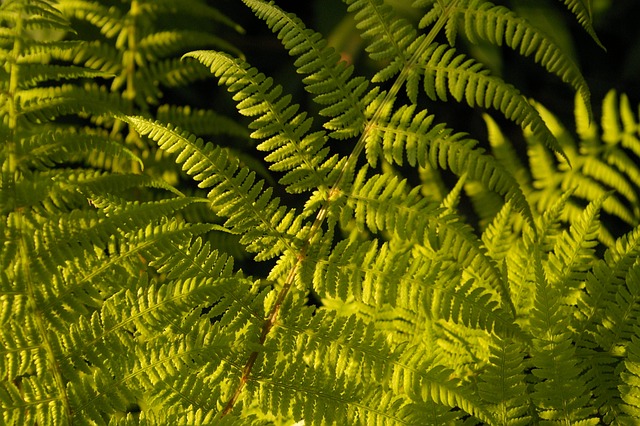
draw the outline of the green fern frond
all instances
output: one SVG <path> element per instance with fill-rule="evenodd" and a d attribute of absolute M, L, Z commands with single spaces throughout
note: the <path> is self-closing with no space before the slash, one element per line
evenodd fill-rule
<path fill-rule="evenodd" d="M 534 368 L 532 372 L 537 379 L 531 398 L 537 407 L 540 418 L 552 424 L 561 424 L 565 422 L 585 422 L 584 424 L 597 424 L 598 420 L 593 415 L 593 410 L 588 407 L 589 394 L 578 364 L 572 334 L 569 328 L 570 319 L 567 312 L 561 305 L 561 290 L 552 286 L 548 281 L 543 270 L 541 255 L 537 246 L 533 254 L 536 289 L 535 300 L 530 321 L 530 330 L 533 337 L 532 364 Z"/>
<path fill-rule="evenodd" d="M 143 165 L 142 161 L 131 151 L 104 132 L 96 132 L 86 128 L 86 132 L 73 129 L 64 131 L 60 129 L 56 131 L 34 135 L 21 141 L 17 151 L 18 167 L 33 168 L 44 170 L 52 167 L 57 163 L 71 162 L 84 157 L 93 152 L 100 151 L 104 155 L 110 158 L 121 158 Z"/>
<path fill-rule="evenodd" d="M 369 84 L 365 77 L 352 77 L 353 67 L 340 60 L 340 56 L 334 49 L 329 47 L 320 34 L 306 28 L 300 19 L 291 14 L 287 14 L 273 4 L 257 0 L 243 0 L 254 12 L 259 17 L 265 21 L 281 40 L 283 45 L 292 56 L 298 56 L 294 64 L 298 72 L 307 75 L 303 80 L 306 90 L 312 94 L 316 103 L 327 106 L 320 110 L 319 114 L 332 119 L 322 125 L 330 132 L 330 136 L 339 139 L 344 139 L 358 135 L 362 132 L 365 124 L 365 108 L 376 92 L 366 94 Z"/>
<path fill-rule="evenodd" d="M 412 61 L 412 56 L 411 46 L 419 44 L 416 30 L 404 20 L 397 18 L 391 7 L 380 0 L 347 0 L 348 11 L 353 13 L 362 37 L 370 41 L 366 49 L 372 59 L 376 61 L 391 61 L 388 65 L 376 73 L 372 79 L 374 83 L 387 81 L 399 73 L 405 65 Z M 415 103 L 417 94 L 415 90 L 408 90 L 408 94 L 411 100 Z M 417 78 L 415 71 L 410 71 L 409 80 Z"/>
<path fill-rule="evenodd" d="M 570 304 L 574 303 L 574 299 L 580 291 L 582 283 L 586 278 L 586 274 L 595 258 L 595 248 L 597 244 L 596 238 L 600 227 L 599 218 L 599 212 L 606 198 L 605 196 L 588 205 L 581 216 L 571 224 L 570 230 L 565 232 L 558 238 L 546 264 L 546 276 L 549 281 L 549 285 L 556 287 L 562 298 Z"/>
<path fill-rule="evenodd" d="M 467 178 L 481 182 L 489 189 L 505 197 L 507 201 L 511 201 L 529 223 L 533 223 L 532 217 L 528 203 L 514 179 L 493 157 L 484 154 L 484 150 L 476 148 L 477 142 L 440 124 L 431 127 L 434 118 L 423 110 L 415 114 L 415 106 L 399 107 L 388 121 L 384 120 L 371 123 L 371 131 L 366 140 L 367 154 L 370 164 L 378 155 L 378 151 L 382 150 L 385 160 L 401 163 L 405 150 L 409 164 L 423 167 L 428 164 L 432 166 L 450 170 L 459 176 L 466 174 Z"/>
<path fill-rule="evenodd" d="M 165 31 L 153 33 L 141 39 L 139 44 L 140 54 L 148 60 L 154 60 L 170 56 L 182 54 L 187 49 L 191 49 L 199 47 L 208 47 L 223 50 L 238 55 L 241 53 L 233 45 L 217 36 L 207 32 L 197 31 L 181 30 L 179 31 Z"/>
<path fill-rule="evenodd" d="M 574 14 L 579 22 L 585 30 L 600 47 L 605 48 L 597 36 L 593 27 L 591 8 L 591 0 L 570 0 L 561 0 L 567 8 Z"/>
<path fill-rule="evenodd" d="M 47 30 L 72 31 L 67 20 L 62 15 L 58 9 L 53 5 L 51 1 L 41 0 L 32 0 L 28 2 L 20 0 L 8 0 L 3 2 L 0 11 L 0 20 L 11 23 L 14 29 L 18 29 L 18 31 L 29 30 Z M 20 38 L 24 37 L 24 34 L 17 34 L 11 30 L 12 35 Z"/>
<path fill-rule="evenodd" d="M 210 110 L 192 108 L 189 106 L 178 106 L 162 105 L 157 110 L 156 117 L 159 122 L 172 123 L 195 134 L 202 135 L 219 135 L 224 134 L 236 137 L 242 139 L 248 138 L 250 132 L 242 125 L 230 118 Z"/>
<path fill-rule="evenodd" d="M 530 129 L 547 146 L 564 157 L 568 161 L 566 155 L 535 109 L 523 95 L 513 86 L 492 75 L 478 63 L 462 54 L 456 54 L 456 50 L 448 46 L 434 43 L 424 52 L 424 57 L 428 58 L 424 64 L 424 90 L 431 99 L 446 101 L 448 92 L 459 102 L 465 101 L 471 107 L 477 106 L 485 108 L 493 108 L 502 112 L 505 117 L 513 121 L 525 129 Z"/>
<path fill-rule="evenodd" d="M 583 97 L 585 103 L 589 108 L 590 93 L 586 83 L 577 65 L 549 38 L 504 6 L 497 6 L 484 0 L 469 0 L 459 5 L 452 19 L 462 15 L 464 34 L 473 44 L 481 40 L 500 46 L 504 43 L 524 56 L 533 56 L 535 61 L 543 66 L 551 73 L 558 75 L 563 81 L 572 85 L 576 91 Z M 455 41 L 450 38 L 449 43 L 453 45 Z"/>
<path fill-rule="evenodd" d="M 481 398 L 489 404 L 499 425 L 528 425 L 532 420 L 529 410 L 530 399 L 525 381 L 524 371 L 527 365 L 521 345 L 509 340 L 496 338 L 491 346 L 491 356 L 486 368 L 481 375 L 478 385 L 478 391 Z"/>
<path fill-rule="evenodd" d="M 264 140 L 257 149 L 272 152 L 264 158 L 273 164 L 271 170 L 289 172 L 281 178 L 280 183 L 286 185 L 289 192 L 300 192 L 315 188 L 328 190 L 332 181 L 328 176 L 338 165 L 338 156 L 327 158 L 329 150 L 324 146 L 327 138 L 324 132 L 308 133 L 312 125 L 312 119 L 307 117 L 307 113 L 298 113 L 298 105 L 290 105 L 290 96 L 281 96 L 282 86 L 273 86 L 273 81 L 241 61 L 233 59 L 223 54 L 199 51 L 190 53 L 187 56 L 196 58 L 209 68 L 214 75 L 220 79 L 220 83 L 229 86 L 229 91 L 238 92 L 234 97 L 240 114 L 251 116 L 259 116 L 252 123 L 250 127 L 256 130 L 250 135 L 254 138 Z"/>
<path fill-rule="evenodd" d="M 624 402 L 621 408 L 628 416 L 625 420 L 631 423 L 637 422 L 640 417 L 640 400 L 638 396 L 640 391 L 640 345 L 638 337 L 638 331 L 636 326 L 635 334 L 631 339 L 628 349 L 628 353 L 627 360 L 624 362 L 625 370 L 619 374 L 623 383 L 619 386 L 621 397 Z"/>
<path fill-rule="evenodd" d="M 499 262 L 506 258 L 515 241 L 515 236 L 513 230 L 513 219 L 511 216 L 512 208 L 511 204 L 507 202 L 503 206 L 490 224 L 486 228 L 482 235 L 482 241 L 487 250 L 489 256 Z"/>
<path fill-rule="evenodd" d="M 88 0 L 64 0 L 58 4 L 57 8 L 66 16 L 73 19 L 84 20 L 97 28 L 106 38 L 111 38 L 123 32 L 124 21 L 120 9 L 114 6 L 108 7 L 97 2 Z"/>
<path fill-rule="evenodd" d="M 162 149 L 169 153 L 179 153 L 176 161 L 181 164 L 184 171 L 199 182 L 199 188 L 211 188 L 208 195 L 212 207 L 218 215 L 228 217 L 225 224 L 231 231 L 242 235 L 241 242 L 246 245 L 248 250 L 258 253 L 256 259 L 267 259 L 286 251 L 295 252 L 300 243 L 297 236 L 302 226 L 301 219 L 296 217 L 293 211 L 287 211 L 286 207 L 280 205 L 278 198 L 271 198 L 272 190 L 268 188 L 263 191 L 263 181 L 255 182 L 255 173 L 246 168 L 239 168 L 237 159 L 230 158 L 225 150 L 184 133 L 172 127 L 166 126 L 138 117 L 122 117 L 140 133 L 157 142 Z"/>
<path fill-rule="evenodd" d="M 409 396 L 420 405 L 432 403 L 448 407 L 458 407 L 478 419 L 490 424 L 495 423 L 491 413 L 474 394 L 458 380 L 450 369 L 439 365 L 429 365 L 430 361 L 420 346 L 408 346 L 400 348 L 404 351 L 399 356 L 399 362 L 402 367 L 394 369 L 391 376 L 391 389 L 401 390 Z"/>
<path fill-rule="evenodd" d="M 420 195 L 420 187 L 408 188 L 407 181 L 388 174 L 367 175 L 368 167 L 363 167 L 357 175 L 347 195 L 347 203 L 341 213 L 341 218 L 346 223 L 352 216 L 357 225 L 362 228 L 367 227 L 373 234 L 382 231 L 391 232 L 399 238 L 406 240 L 414 240 L 423 241 L 430 218 L 437 216 L 441 211 L 435 203 L 430 202 Z"/>

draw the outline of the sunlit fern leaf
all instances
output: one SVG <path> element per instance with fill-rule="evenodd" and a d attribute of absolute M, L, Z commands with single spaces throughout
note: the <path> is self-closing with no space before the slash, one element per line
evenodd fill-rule
<path fill-rule="evenodd" d="M 99 71 L 92 71 L 83 67 L 67 66 L 48 64 L 30 64 L 28 63 L 20 66 L 21 78 L 21 83 L 26 87 L 34 86 L 44 81 L 52 82 L 56 81 L 69 80 L 80 78 L 108 78 L 114 75 Z"/>
<path fill-rule="evenodd" d="M 184 51 L 200 47 L 207 47 L 232 53 L 238 56 L 241 54 L 235 46 L 217 36 L 207 32 L 184 30 L 175 30 L 152 33 L 141 39 L 139 44 L 140 54 L 148 60 L 154 60 L 182 54 Z"/>
<path fill-rule="evenodd" d="M 619 286 L 616 290 L 614 294 L 607 298 L 604 310 L 604 317 L 598 327 L 598 332 L 594 337 L 601 347 L 610 351 L 615 351 L 625 346 L 626 342 L 630 340 L 634 332 L 634 328 L 638 321 L 640 314 L 640 271 L 638 265 L 634 265 L 627 272 L 624 284 Z"/>
<path fill-rule="evenodd" d="M 316 103 L 327 106 L 320 110 L 320 115 L 332 118 L 322 125 L 331 132 L 330 136 L 340 139 L 356 136 L 362 132 L 365 122 L 364 109 L 368 103 L 366 99 L 372 96 L 366 95 L 369 84 L 365 77 L 352 77 L 353 67 L 340 60 L 340 55 L 332 48 L 327 46 L 327 41 L 318 33 L 305 27 L 302 21 L 294 15 L 284 12 L 274 4 L 258 0 L 243 0 L 278 36 L 291 55 L 298 56 L 294 64 L 299 74 L 308 74 L 303 80 L 306 90 L 312 94 Z"/>
<path fill-rule="evenodd" d="M 434 118 L 423 110 L 416 113 L 414 106 L 402 106 L 389 119 L 372 122 L 371 126 L 372 130 L 366 140 L 368 157 L 376 158 L 380 150 L 387 161 L 402 163 L 405 151 L 410 165 L 430 165 L 450 170 L 459 176 L 465 173 L 468 178 L 481 182 L 489 189 L 503 196 L 514 203 L 514 207 L 523 214 L 526 221 L 533 223 L 529 205 L 513 177 L 493 157 L 486 155 L 482 149 L 476 148 L 477 142 L 460 133 L 456 133 L 442 124 L 432 125 Z"/>
<path fill-rule="evenodd" d="M 184 171 L 199 182 L 199 188 L 211 188 L 208 195 L 213 209 L 217 214 L 228 218 L 225 224 L 231 231 L 242 235 L 241 243 L 246 244 L 248 250 L 257 253 L 257 259 L 268 259 L 288 250 L 294 253 L 299 242 L 297 234 L 301 229 L 302 223 L 301 218 L 296 218 L 295 212 L 287 210 L 286 206 L 280 206 L 279 198 L 272 198 L 272 190 L 268 188 L 263 190 L 263 181 L 255 181 L 255 173 L 245 168 L 239 168 L 237 159 L 231 158 L 224 149 L 202 141 L 171 126 L 167 126 L 139 117 L 122 117 L 140 133 L 157 142 L 160 147 L 169 153 L 177 153 L 176 162 L 182 165 Z"/>
<path fill-rule="evenodd" d="M 441 212 L 437 205 L 420 196 L 420 187 L 409 188 L 407 181 L 388 174 L 377 174 L 369 176 L 367 172 L 368 168 L 364 167 L 358 173 L 347 195 L 347 203 L 341 214 L 345 222 L 352 217 L 357 225 L 362 228 L 366 227 L 373 233 L 381 231 L 391 232 L 403 239 L 422 241 L 430 219 Z"/>
<path fill-rule="evenodd" d="M 502 112 L 505 117 L 513 121 L 525 129 L 529 129 L 547 146 L 568 160 L 554 136 L 549 130 L 536 110 L 517 88 L 492 75 L 480 64 L 462 54 L 457 54 L 455 49 L 445 45 L 432 43 L 423 54 L 424 78 L 423 86 L 427 95 L 432 99 L 448 100 L 448 93 L 459 102 L 465 102 L 472 107 L 477 106 L 485 108 L 493 108 Z"/>
<path fill-rule="evenodd" d="M 595 259 L 595 248 L 597 244 L 597 237 L 600 225 L 599 220 L 599 212 L 606 197 L 602 197 L 587 206 L 582 215 L 573 222 L 569 231 L 565 231 L 557 240 L 553 250 L 550 254 L 546 266 L 546 275 L 550 285 L 556 287 L 566 302 L 570 304 L 576 303 L 574 299 L 581 291 L 581 286 L 592 263 Z"/>
<path fill-rule="evenodd" d="M 459 25 L 464 31 L 464 35 L 473 43 L 483 40 L 500 47 L 503 43 L 525 56 L 533 56 L 535 61 L 539 63 L 549 71 L 561 77 L 563 81 L 572 85 L 576 91 L 580 93 L 589 109 L 590 93 L 586 83 L 577 65 L 549 38 L 542 32 L 537 30 L 526 21 L 504 6 L 497 6 L 484 0 L 467 0 L 456 4 L 455 12 L 451 14 L 452 26 L 458 26 L 456 22 L 460 16 L 463 22 Z M 449 38 L 449 43 L 453 45 L 455 40 Z"/>
<path fill-rule="evenodd" d="M 457 407 L 479 420 L 489 423 L 493 423 L 493 416 L 476 395 L 471 393 L 469 389 L 452 374 L 452 370 L 439 365 L 432 365 L 430 360 L 419 345 L 407 346 L 402 345 L 399 349 L 403 350 L 399 355 L 399 365 L 394 368 L 391 374 L 391 388 L 397 391 L 401 390 L 420 405 L 432 403 L 449 407 Z"/>
<path fill-rule="evenodd" d="M 372 79 L 374 83 L 387 81 L 396 75 L 408 64 L 412 61 L 410 45 L 418 45 L 417 31 L 406 21 L 397 17 L 392 8 L 381 0 L 346 0 L 349 12 L 354 13 L 357 28 L 361 31 L 360 35 L 371 43 L 365 48 L 374 61 L 391 61 L 384 68 L 376 73 Z M 417 92 L 412 85 L 408 85 L 407 90 L 410 100 L 415 103 L 417 96 Z M 418 75 L 416 71 L 410 69 L 407 79 L 414 81 Z"/>
<path fill-rule="evenodd" d="M 211 110 L 192 108 L 189 106 L 177 106 L 163 105 L 158 108 L 156 117 L 159 121 L 173 124 L 198 135 L 217 135 L 224 134 L 243 139 L 248 139 L 250 133 L 245 126 L 230 118 L 222 115 Z"/>
<path fill-rule="evenodd" d="M 531 314 L 530 328 L 533 339 L 533 347 L 531 355 L 531 362 L 534 368 L 532 372 L 537 379 L 531 398 L 538 409 L 538 416 L 551 424 L 561 424 L 565 422 L 584 422 L 584 424 L 598 424 L 598 419 L 593 416 L 593 411 L 587 404 L 589 396 L 585 381 L 581 374 L 581 368 L 575 355 L 576 349 L 573 343 L 573 333 L 569 330 L 570 315 L 561 304 L 561 289 L 555 288 L 548 282 L 543 269 L 543 261 L 539 247 L 535 247 L 533 254 L 534 262 L 533 271 L 536 288 L 535 300 Z"/>
<path fill-rule="evenodd" d="M 581 344 L 582 340 L 594 342 L 598 339 L 596 327 L 600 327 L 600 318 L 603 314 L 606 304 L 616 304 L 616 289 L 626 286 L 626 275 L 636 262 L 640 248 L 640 232 L 636 228 L 635 230 L 619 238 L 614 245 L 608 248 L 602 259 L 594 264 L 585 281 L 585 290 L 577 304 L 579 311 L 577 315 L 579 325 L 577 329 L 578 343 Z"/>
<path fill-rule="evenodd" d="M 85 132 L 80 132 L 72 128 L 65 131 L 61 129 L 51 132 L 37 134 L 21 140 L 18 149 L 18 157 L 19 167 L 36 168 L 42 170 L 52 167 L 57 163 L 78 161 L 89 154 L 98 150 L 110 158 L 116 158 L 121 157 L 130 161 L 136 162 L 142 166 L 142 161 L 130 150 L 103 132 L 94 132 L 89 129 Z"/>
<path fill-rule="evenodd" d="M 518 315 L 524 317 L 528 323 L 535 301 L 535 277 L 536 259 L 530 254 L 538 247 L 545 253 L 551 251 L 559 235 L 562 231 L 560 221 L 563 212 L 571 195 L 570 190 L 554 202 L 536 222 L 538 229 L 537 235 L 526 230 L 522 230 L 522 237 L 509 252 L 505 260 L 510 293 Z"/>
<path fill-rule="evenodd" d="M 510 203 L 505 203 L 498 213 L 484 231 L 482 235 L 482 241 L 487 250 L 489 256 L 493 259 L 500 261 L 506 258 L 510 249 L 515 242 L 515 237 L 513 229 L 513 219 L 511 216 L 512 207 Z"/>
<path fill-rule="evenodd" d="M 119 96 L 114 96 L 98 85 L 89 83 L 84 85 L 68 84 L 55 87 L 40 87 L 22 90 L 17 98 L 17 111 L 21 117 L 28 122 L 38 124 L 48 122 L 59 116 L 77 114 L 88 114 L 92 113 L 96 115 L 111 114 L 115 111 L 123 111 L 123 103 Z"/>
<path fill-rule="evenodd" d="M 606 144 L 616 145 L 620 144 L 625 148 L 631 150 L 636 156 L 640 156 L 640 149 L 638 141 L 640 138 L 640 126 L 638 122 L 640 118 L 636 119 L 628 98 L 625 94 L 621 94 L 619 100 L 616 92 L 612 90 L 608 92 L 603 100 L 601 125 L 602 127 L 602 139 Z"/>
<path fill-rule="evenodd" d="M 305 112 L 298 113 L 299 105 L 290 104 L 291 97 L 287 95 L 282 96 L 282 86 L 273 86 L 273 80 L 265 76 L 244 62 L 219 53 L 198 51 L 186 55 L 197 59 L 210 68 L 212 73 L 220 79 L 220 83 L 229 86 L 230 91 L 237 92 L 234 98 L 238 103 L 237 108 L 242 115 L 257 116 L 250 126 L 254 130 L 251 137 L 263 140 L 257 149 L 272 152 L 264 158 L 273 164 L 270 169 L 288 173 L 279 181 L 288 187 L 289 192 L 300 192 L 315 188 L 328 189 L 332 183 L 328 175 L 338 167 L 338 156 L 326 158 L 329 152 L 325 145 L 327 137 L 323 132 L 310 132 L 312 121 Z"/>
<path fill-rule="evenodd" d="M 443 285 L 442 290 L 436 289 L 431 313 L 434 318 L 438 318 L 458 324 L 462 324 L 471 328 L 515 336 L 519 331 L 513 322 L 508 311 L 502 308 L 490 291 L 475 284 L 473 279 L 461 283 L 452 280 Z"/>
<path fill-rule="evenodd" d="M 70 18 L 84 20 L 96 27 L 105 37 L 109 38 L 113 37 L 122 32 L 124 23 L 121 10 L 117 7 L 113 6 L 109 7 L 94 1 L 84 0 L 64 0 L 57 6 L 60 11 Z"/>

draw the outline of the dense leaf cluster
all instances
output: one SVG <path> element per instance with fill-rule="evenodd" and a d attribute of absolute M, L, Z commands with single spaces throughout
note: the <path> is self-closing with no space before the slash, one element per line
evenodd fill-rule
<path fill-rule="evenodd" d="M 603 101 L 600 121 L 592 116 L 589 88 L 570 55 L 522 15 L 484 0 L 415 0 L 411 6 L 421 18 L 412 23 L 381 0 L 343 0 L 377 70 L 371 78 L 361 75 L 318 33 L 271 1 L 242 0 L 282 43 L 316 109 L 306 111 L 284 87 L 251 65 L 223 34 L 240 28 L 221 11 L 200 0 L 5 0 L 0 6 L 0 138 L 0 242 L 0 414 L 7 425 L 398 424 L 632 424 L 640 421 L 640 191 L 640 125 L 627 96 L 610 92 Z M 455 45 L 462 41 L 506 46 L 575 89 L 575 136 L 548 110 Z M 247 125 L 213 110 L 162 103 L 164 95 L 208 77 L 225 87 Z M 441 122 L 437 102 L 456 102 L 483 109 L 489 138 L 484 142 Z M 565 0 L 555 7 L 566 9 L 599 45 L 587 1 Z M 510 121 L 521 129 L 526 146 L 511 141 L 502 127 Z M 625 233 L 611 227 L 610 223 L 623 224 Z"/>

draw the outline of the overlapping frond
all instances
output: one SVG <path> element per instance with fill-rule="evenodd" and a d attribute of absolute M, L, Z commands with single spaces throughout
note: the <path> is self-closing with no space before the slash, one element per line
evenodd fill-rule
<path fill-rule="evenodd" d="M 582 284 L 585 280 L 587 272 L 595 260 L 595 248 L 598 244 L 597 237 L 600 225 L 599 220 L 599 212 L 604 201 L 604 197 L 589 204 L 580 217 L 572 223 L 570 230 L 565 232 L 556 240 L 553 251 L 549 255 L 546 265 L 546 275 L 551 285 L 557 288 L 562 297 L 569 303 L 573 303 L 575 297 L 579 294 Z"/>
<path fill-rule="evenodd" d="M 328 175 L 337 167 L 339 159 L 336 155 L 327 159 L 329 151 L 325 146 L 326 136 L 324 132 L 310 132 L 313 120 L 304 112 L 298 113 L 299 105 L 290 104 L 290 95 L 282 95 L 282 86 L 273 86 L 273 80 L 265 76 L 244 62 L 222 54 L 198 51 L 186 55 L 197 59 L 210 68 L 212 73 L 220 79 L 220 83 L 229 86 L 229 90 L 237 93 L 234 97 L 241 115 L 258 116 L 251 125 L 253 138 L 264 140 L 257 149 L 270 152 L 264 160 L 275 163 L 269 168 L 276 171 L 287 172 L 280 180 L 281 184 L 286 185 L 289 192 L 300 192 L 315 188 L 328 189 L 335 178 Z"/>
<path fill-rule="evenodd" d="M 480 396 L 489 404 L 498 425 L 529 425 L 532 419 L 529 410 L 530 401 L 528 395 L 524 371 L 528 367 L 524 358 L 524 354 L 520 345 L 512 341 L 504 339 L 496 339 L 491 347 L 491 356 L 488 364 L 480 379 L 478 386 Z"/>
<path fill-rule="evenodd" d="M 524 56 L 531 56 L 551 73 L 558 75 L 565 82 L 572 85 L 583 98 L 589 108 L 590 91 L 577 65 L 547 36 L 504 6 L 497 6 L 485 0 L 467 0 L 458 3 L 450 18 L 452 22 L 447 25 L 449 44 L 454 45 L 458 25 L 463 30 L 465 35 L 472 43 L 476 43 L 480 40 L 499 46 L 504 44 L 517 51 Z M 462 17 L 461 25 L 455 22 Z"/>
<path fill-rule="evenodd" d="M 629 354 L 628 359 L 625 363 L 625 370 L 619 374 L 623 383 L 619 387 L 623 402 L 622 409 L 627 417 L 622 420 L 632 423 L 637 422 L 640 417 L 640 401 L 638 396 L 640 389 L 640 345 L 638 337 L 638 332 L 637 327 L 635 333 L 631 340 L 628 348 Z"/>
<path fill-rule="evenodd" d="M 140 133 L 157 142 L 160 147 L 169 153 L 178 153 L 177 161 L 184 171 L 198 181 L 200 188 L 210 188 L 208 196 L 212 207 L 217 214 L 228 218 L 225 224 L 231 231 L 242 235 L 241 241 L 251 251 L 257 253 L 258 259 L 267 259 L 280 254 L 285 250 L 295 252 L 300 243 L 298 234 L 301 230 L 302 221 L 294 212 L 281 205 L 278 198 L 272 198 L 272 189 L 264 188 L 264 181 L 256 181 L 255 173 L 246 168 L 240 167 L 237 159 L 228 155 L 225 149 L 214 146 L 171 126 L 167 126 L 138 117 L 122 117 Z"/>
<path fill-rule="evenodd" d="M 588 406 L 589 394 L 584 379 L 581 375 L 581 367 L 577 361 L 576 349 L 573 343 L 573 337 L 569 327 L 570 319 L 566 309 L 562 307 L 561 289 L 552 286 L 545 275 L 542 266 L 541 254 L 538 247 L 533 252 L 536 293 L 530 320 L 530 328 L 533 339 L 533 348 L 531 356 L 531 362 L 534 368 L 532 372 L 537 381 L 534 386 L 534 391 L 531 395 L 532 400 L 537 407 L 540 418 L 552 424 L 561 424 L 565 422 L 582 422 L 586 424 L 598 424 L 598 419 L 593 416 L 593 410 Z"/>
<path fill-rule="evenodd" d="M 601 231 L 601 211 L 634 226 L 639 222 L 638 120 L 625 96 L 608 95 L 603 105 L 602 136 L 590 118 L 587 89 L 578 70 L 552 42 L 508 9 L 482 0 L 416 0 L 412 6 L 429 8 L 419 27 L 397 16 L 393 6 L 381 0 L 344 0 L 375 64 L 372 79 L 361 77 L 321 35 L 271 1 L 242 0 L 280 38 L 318 111 L 303 112 L 273 79 L 226 53 L 198 50 L 176 58 L 188 49 L 213 47 L 242 56 L 215 28 L 240 30 L 236 24 L 202 0 L 137 0 L 112 3 L 95 0 L 7 0 L 0 5 L 0 55 L 7 63 L 0 71 L 0 215 L 0 422 L 19 424 L 309 424 L 561 424 L 632 423 L 638 415 L 638 321 L 640 317 L 640 230 L 618 239 Z M 452 48 L 458 30 L 472 40 L 508 46 L 558 75 L 580 93 L 576 100 L 577 143 L 548 111 Z M 493 156 L 465 134 L 453 131 L 424 109 L 425 95 L 435 101 L 457 100 L 475 108 L 494 108 L 526 130 L 531 174 L 494 121 L 487 117 Z M 210 110 L 159 104 L 166 90 L 212 75 L 229 89 L 240 113 L 253 119 L 248 129 Z M 31 30 L 61 30 L 56 37 L 77 37 L 58 9 L 99 36 L 93 42 L 39 41 Z M 588 4 L 564 0 L 566 6 L 592 34 Z M 254 258 L 231 254 L 219 234 L 235 238 Z M 256 139 L 264 159 L 244 151 L 248 135 Z M 263 159 L 280 178 L 276 183 L 262 163 Z M 207 143 L 189 132 L 221 139 Z M 598 239 L 608 247 L 599 261 Z M 274 194 L 288 191 L 286 205 Z M 204 18 L 214 31 L 199 25 Z"/>
<path fill-rule="evenodd" d="M 305 27 L 302 21 L 294 15 L 286 13 L 272 3 L 267 3 L 260 0 L 243 0 L 278 36 L 284 46 L 292 56 L 299 56 L 294 63 L 298 73 L 307 75 L 303 80 L 306 90 L 314 96 L 314 101 L 323 106 L 319 114 L 332 119 L 322 125 L 331 132 L 330 136 L 341 139 L 359 135 L 364 130 L 365 120 L 365 108 L 376 94 L 376 90 L 368 92 L 369 82 L 362 76 L 352 77 L 354 67 L 340 60 L 340 54 L 327 45 L 327 41 L 318 33 Z"/>
<path fill-rule="evenodd" d="M 402 164 L 405 154 L 411 166 L 419 165 L 423 167 L 427 164 L 444 169 L 448 169 L 460 176 L 464 174 L 470 179 L 480 181 L 490 190 L 494 191 L 513 203 L 514 207 L 523 214 L 526 221 L 533 223 L 529 205 L 515 179 L 491 156 L 485 155 L 482 149 L 476 148 L 477 142 L 461 133 L 456 133 L 442 124 L 432 125 L 434 118 L 425 111 L 416 112 L 413 106 L 398 107 L 388 121 L 372 122 L 370 133 L 366 140 L 367 154 L 374 165 L 380 151 L 385 160 Z"/>

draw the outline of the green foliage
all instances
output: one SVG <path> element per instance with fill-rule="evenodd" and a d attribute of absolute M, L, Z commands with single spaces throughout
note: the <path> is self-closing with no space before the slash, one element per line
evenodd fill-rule
<path fill-rule="evenodd" d="M 228 16 L 200 1 L 84 1 L 8 0 L 0 5 L 0 52 L 5 64 L 0 72 L 1 197 L 0 296 L 0 408 L 4 425 L 321 424 L 631 424 L 639 422 L 640 312 L 638 122 L 625 95 L 608 94 L 602 105 L 601 131 L 592 119 L 589 89 L 572 57 L 523 17 L 505 7 L 478 0 L 416 0 L 417 26 L 381 0 L 344 0 L 376 69 L 370 78 L 359 74 L 321 35 L 271 1 L 242 0 L 267 25 L 288 52 L 313 105 L 303 105 L 286 87 L 253 66 L 221 32 L 239 28 Z M 575 90 L 576 137 L 548 110 L 455 46 L 458 39 L 507 47 L 535 62 Z M 240 115 L 249 118 L 248 131 L 236 120 L 211 109 L 161 103 L 164 92 L 210 77 L 226 88 Z M 488 145 L 441 122 L 437 106 L 453 100 L 487 111 Z M 597 43 L 590 12 L 584 1 L 560 2 Z M 497 122 L 519 125 L 526 144 L 511 143 Z M 255 153 L 246 152 L 247 136 L 257 141 Z"/>

